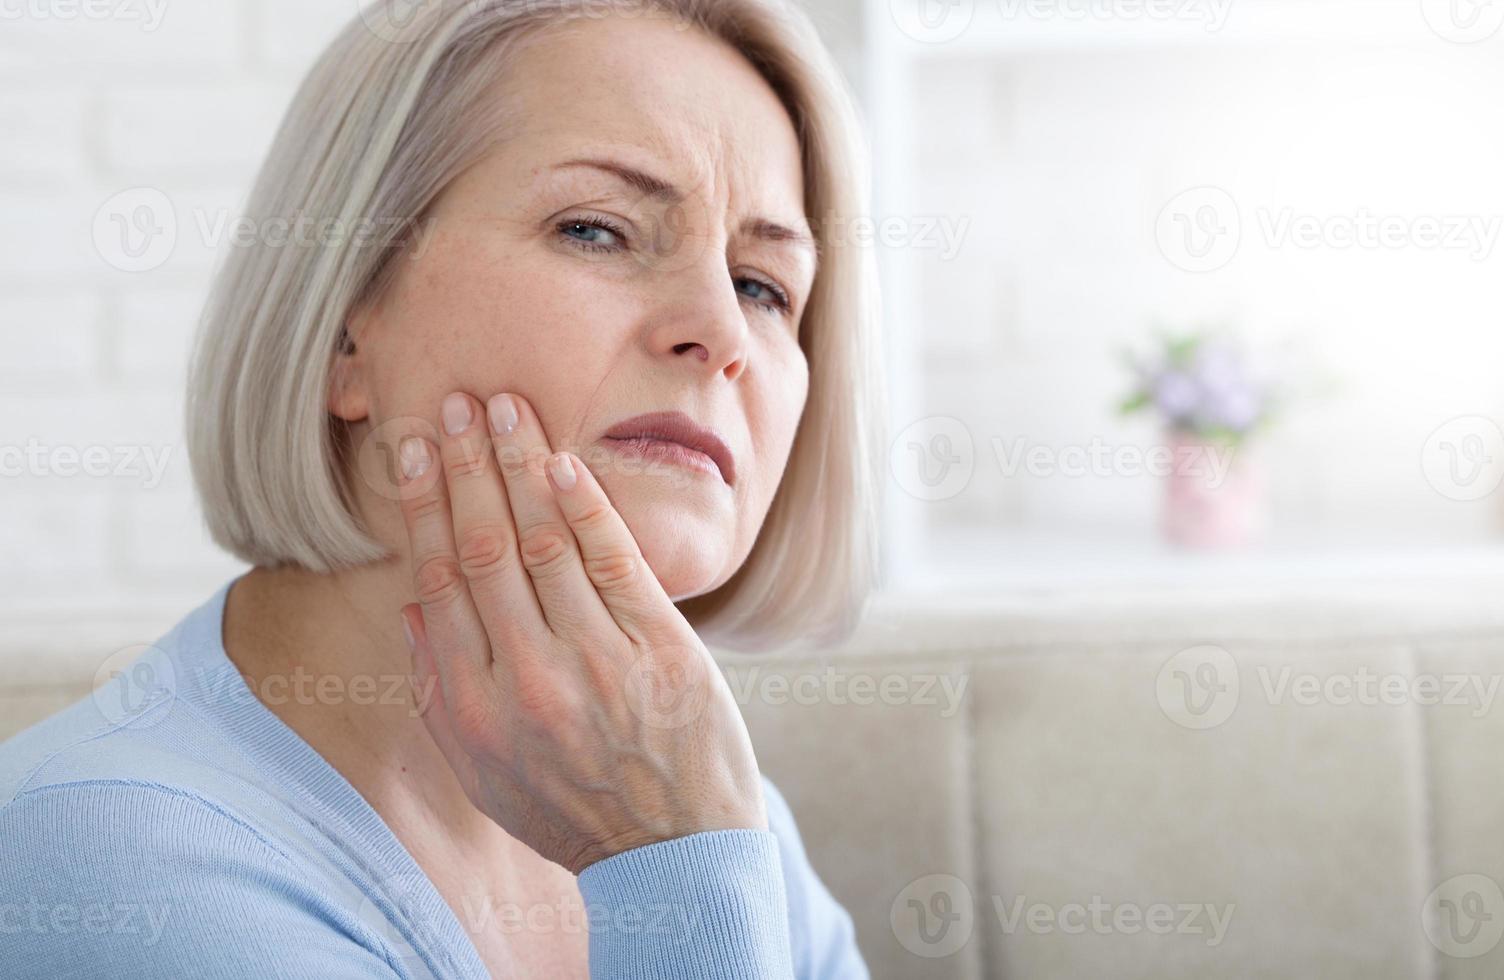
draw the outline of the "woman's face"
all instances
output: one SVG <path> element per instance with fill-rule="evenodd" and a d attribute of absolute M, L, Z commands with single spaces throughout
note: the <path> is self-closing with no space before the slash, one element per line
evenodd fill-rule
<path fill-rule="evenodd" d="M 731 576 L 749 554 L 784 470 L 807 394 L 808 372 L 798 330 L 816 270 L 805 219 L 800 149 L 791 121 L 771 88 L 734 49 L 695 30 L 655 18 L 604 17 L 577 21 L 529 46 L 512 59 L 502 89 L 517 109 L 502 145 L 449 186 L 436 205 L 419 256 L 397 258 L 400 269 L 383 301 L 351 318 L 357 352 L 341 370 L 330 408 L 352 424 L 357 442 L 393 420 L 423 418 L 437 425 L 441 399 L 454 390 L 485 400 L 498 392 L 519 393 L 533 405 L 553 449 L 573 451 L 586 462 L 622 515 L 668 594 L 677 600 L 712 590 Z M 734 456 L 733 479 L 620 453 L 604 436 L 615 425 L 643 413 L 676 410 L 719 435 Z M 357 481 L 363 512 L 382 542 L 402 554 L 405 538 L 395 506 Z"/>

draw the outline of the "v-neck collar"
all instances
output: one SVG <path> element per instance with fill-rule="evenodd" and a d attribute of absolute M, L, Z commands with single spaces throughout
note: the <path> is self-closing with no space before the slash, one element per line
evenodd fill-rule
<path fill-rule="evenodd" d="M 223 625 L 228 593 L 240 575 L 222 584 L 185 622 L 177 652 L 183 670 L 176 679 L 176 695 L 223 729 L 225 734 L 292 801 L 298 812 L 317 826 L 368 880 L 358 883 L 366 898 L 358 918 L 390 940 L 408 970 L 419 976 L 478 978 L 490 977 L 476 947 L 445 900 L 379 814 L 338 770 L 253 694 L 224 647 Z M 412 947 L 384 921 L 394 910 L 420 941 Z"/>

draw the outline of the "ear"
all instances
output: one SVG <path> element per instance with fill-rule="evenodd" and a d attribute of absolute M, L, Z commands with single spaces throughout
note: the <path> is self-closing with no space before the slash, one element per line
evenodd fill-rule
<path fill-rule="evenodd" d="M 339 337 L 337 354 L 330 375 L 327 396 L 328 412 L 349 423 L 361 421 L 369 417 L 370 401 L 366 386 L 365 356 L 362 349 L 352 338 L 366 335 L 361 328 L 366 317 L 366 311 L 353 311 Z"/>

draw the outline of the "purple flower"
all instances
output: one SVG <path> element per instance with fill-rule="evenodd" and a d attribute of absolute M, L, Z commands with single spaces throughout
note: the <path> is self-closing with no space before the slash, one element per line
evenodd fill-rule
<path fill-rule="evenodd" d="M 1182 372 L 1174 370 L 1167 370 L 1160 373 L 1153 383 L 1153 395 L 1155 403 L 1164 416 L 1173 422 L 1179 422 L 1189 417 L 1196 409 L 1201 399 L 1201 388 L 1193 378 Z"/>
<path fill-rule="evenodd" d="M 1247 379 L 1243 364 L 1236 350 L 1225 344 L 1212 343 L 1199 346 L 1193 361 L 1192 372 L 1203 387 L 1210 391 L 1214 391 L 1244 385 Z"/>
<path fill-rule="evenodd" d="M 1170 428 L 1199 436 L 1228 436 L 1240 439 L 1263 421 L 1269 409 L 1270 382 L 1252 370 L 1239 347 L 1227 338 L 1216 336 L 1205 337 L 1167 338 L 1157 364 L 1146 364 L 1132 357 L 1130 366 L 1140 379 L 1139 389 L 1123 404 L 1125 412 L 1153 406 Z"/>
<path fill-rule="evenodd" d="M 1252 390 L 1244 385 L 1216 391 L 1207 391 L 1207 396 L 1198 414 L 1199 428 L 1221 428 L 1240 433 L 1246 432 L 1257 422 L 1261 413 L 1261 398 Z"/>

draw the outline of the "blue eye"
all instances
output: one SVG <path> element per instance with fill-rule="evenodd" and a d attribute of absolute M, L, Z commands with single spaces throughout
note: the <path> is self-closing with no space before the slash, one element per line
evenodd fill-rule
<path fill-rule="evenodd" d="M 556 226 L 559 232 L 585 249 L 591 251 L 615 251 L 623 245 L 624 232 L 610 223 L 598 218 L 568 220 Z"/>
<path fill-rule="evenodd" d="M 626 233 L 623 229 L 605 218 L 593 216 L 566 219 L 556 225 L 557 232 L 578 248 L 588 252 L 611 253 L 626 249 Z M 787 293 L 774 282 L 760 278 L 743 276 L 734 278 L 735 287 L 739 293 L 770 312 L 785 314 L 792 313 L 792 303 Z"/>
<path fill-rule="evenodd" d="M 790 310 L 790 304 L 787 294 L 773 283 L 751 277 L 741 277 L 736 280 L 738 285 L 747 284 L 762 292 L 766 296 L 746 293 L 742 293 L 755 302 L 772 310 L 784 312 Z"/>

